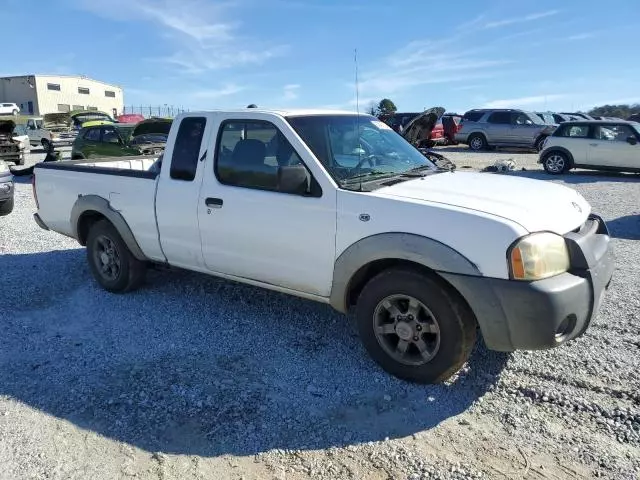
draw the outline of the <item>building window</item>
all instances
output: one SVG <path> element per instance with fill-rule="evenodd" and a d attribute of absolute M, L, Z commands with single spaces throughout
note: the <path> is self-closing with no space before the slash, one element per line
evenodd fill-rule
<path fill-rule="evenodd" d="M 47 83 L 47 88 L 48 90 L 59 91 L 61 90 L 61 88 L 59 84 Z"/>
<path fill-rule="evenodd" d="M 114 91 L 110 91 L 106 90 L 105 93 L 105 97 L 115 98 L 115 96 L 116 96 Z"/>
<path fill-rule="evenodd" d="M 82 87 L 78 87 L 78 93 L 81 94 L 86 94 L 86 95 L 90 94 L 90 92 L 89 88 Z"/>
<path fill-rule="evenodd" d="M 70 105 L 66 104 L 58 104 L 58 112 L 69 112 L 70 110 Z"/>
<path fill-rule="evenodd" d="M 90 111 L 97 111 L 98 109 L 97 107 L 93 106 L 87 106 L 87 110 Z"/>
<path fill-rule="evenodd" d="M 73 105 L 73 110 L 84 110 L 84 106 L 80 105 Z"/>

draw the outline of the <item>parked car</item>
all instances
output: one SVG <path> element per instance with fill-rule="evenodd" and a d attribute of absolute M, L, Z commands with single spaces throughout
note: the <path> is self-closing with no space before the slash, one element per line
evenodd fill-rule
<path fill-rule="evenodd" d="M 111 123 L 101 121 L 87 122 L 76 138 L 72 146 L 71 159 L 85 159 L 103 156 L 125 156 L 156 155 L 161 153 L 165 147 L 172 120 L 168 119 L 149 119 L 137 124 Z"/>
<path fill-rule="evenodd" d="M 630 116 L 627 120 L 628 121 L 639 122 L 640 124 L 640 113 L 638 113 Z"/>
<path fill-rule="evenodd" d="M 431 147 L 448 143 L 441 118 L 446 110 L 441 107 L 433 107 L 421 112 L 397 112 L 391 115 L 385 115 L 378 117 L 395 131 L 403 135 L 403 136 L 410 123 L 414 122 L 417 118 L 424 114 L 437 111 L 438 115 L 428 129 L 421 129 L 420 138 L 417 138 L 414 144 L 421 147 Z"/>
<path fill-rule="evenodd" d="M 0 160 L 4 160 L 6 162 L 12 162 L 18 165 L 23 165 L 25 160 L 24 151 L 21 147 L 21 142 L 14 139 L 14 132 L 16 125 L 14 120 L 0 119 Z"/>
<path fill-rule="evenodd" d="M 94 278 L 104 290 L 119 293 L 133 290 L 143 282 L 147 265 L 158 264 L 202 272 L 328 304 L 344 314 L 354 306 L 360 339 L 380 367 L 401 378 L 422 383 L 441 382 L 453 375 L 468 359 L 475 342 L 477 325 L 489 349 L 507 351 L 558 347 L 583 334 L 597 312 L 615 267 L 608 227 L 578 192 L 562 185 L 538 180 L 437 169 L 429 160 L 376 117 L 345 112 L 305 111 L 275 112 L 259 109 L 182 113 L 173 122 L 162 158 L 93 159 L 35 164 L 32 186 L 37 210 L 33 217 L 39 226 L 77 239 L 87 250 L 87 260 Z"/>
<path fill-rule="evenodd" d="M 0 115 L 11 115 L 16 116 L 20 113 L 20 108 L 14 103 L 0 103 Z"/>
<path fill-rule="evenodd" d="M 31 149 L 30 140 L 26 128 L 25 124 L 16 124 L 14 128 L 13 139 L 19 142 L 19 147 L 21 151 L 22 149 L 23 154 L 29 153 Z"/>
<path fill-rule="evenodd" d="M 4 216 L 9 214 L 13 211 L 14 205 L 14 183 L 13 176 L 6 163 L 0 158 L 0 216 Z"/>
<path fill-rule="evenodd" d="M 584 168 L 589 169 L 640 172 L 640 123 L 624 121 L 583 121 L 564 122 L 546 141 L 543 149 L 540 153 L 538 163 L 541 163 L 546 171 L 551 174 L 557 174 L 564 173 L 574 168 Z"/>
<path fill-rule="evenodd" d="M 550 112 L 533 112 L 544 124 L 551 125 L 557 125 L 558 123 L 554 117 L 554 114 Z"/>
<path fill-rule="evenodd" d="M 571 116 L 573 119 L 578 120 L 582 119 L 587 120 L 594 120 L 594 118 L 587 114 L 579 112 L 572 112 L 574 113 L 568 112 L 561 112 L 562 114 Z"/>
<path fill-rule="evenodd" d="M 544 124 L 541 119 L 534 114 L 523 110 L 511 109 L 475 109 L 465 113 L 461 126 L 455 136 L 457 142 L 469 145 L 470 149 L 477 151 L 499 146 L 531 148 L 539 151 L 546 137 L 554 131 L 555 125 Z"/>
<path fill-rule="evenodd" d="M 145 120 L 144 116 L 140 114 L 120 114 L 116 119 L 118 123 L 137 123 Z"/>
<path fill-rule="evenodd" d="M 462 116 L 454 113 L 446 113 L 441 117 L 441 121 L 443 126 L 444 136 L 446 140 L 446 144 L 457 144 L 457 141 L 455 139 L 455 135 L 461 127 Z"/>

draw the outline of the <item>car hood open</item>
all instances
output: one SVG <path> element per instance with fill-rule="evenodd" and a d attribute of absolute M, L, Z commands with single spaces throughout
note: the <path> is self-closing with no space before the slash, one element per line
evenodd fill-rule
<path fill-rule="evenodd" d="M 530 232 L 543 231 L 551 231 L 558 234 L 564 234 L 582 225 L 586 220 L 591 211 L 590 206 L 578 192 L 568 187 L 544 181 L 497 174 L 466 172 L 445 172 L 403 182 L 376 190 L 371 194 L 383 197 L 442 204 L 476 211 L 504 218 L 517 223 Z"/>
<path fill-rule="evenodd" d="M 150 118 L 152 119 L 147 119 L 140 122 L 135 126 L 131 134 L 132 138 L 140 135 L 151 134 L 163 134 L 168 135 L 172 124 L 172 119 L 158 118 Z"/>
<path fill-rule="evenodd" d="M 15 122 L 12 120 L 0 120 L 0 134 L 10 135 L 13 133 L 16 126 Z"/>
<path fill-rule="evenodd" d="M 439 118 L 445 113 L 445 109 L 442 107 L 435 107 L 428 109 L 413 119 L 404 127 L 402 135 L 410 144 L 415 144 L 421 140 L 428 137 L 435 126 Z"/>
<path fill-rule="evenodd" d="M 71 128 L 71 117 L 69 113 L 63 112 L 58 113 L 51 113 L 43 115 L 44 128 L 49 130 L 54 129 L 67 128 Z"/>

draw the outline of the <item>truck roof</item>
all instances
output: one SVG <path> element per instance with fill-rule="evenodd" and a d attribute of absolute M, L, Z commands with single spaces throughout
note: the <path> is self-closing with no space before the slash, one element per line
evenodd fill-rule
<path fill-rule="evenodd" d="M 258 113 L 275 114 L 281 116 L 301 116 L 324 115 L 355 115 L 357 112 L 343 110 L 321 109 L 273 109 L 251 108 L 242 108 L 240 109 L 217 109 L 198 111 L 192 111 L 185 114 L 189 116 L 206 113 L 217 112 L 228 114 L 243 113 Z M 360 112 L 360 115 L 367 116 L 371 116 L 364 112 Z"/>

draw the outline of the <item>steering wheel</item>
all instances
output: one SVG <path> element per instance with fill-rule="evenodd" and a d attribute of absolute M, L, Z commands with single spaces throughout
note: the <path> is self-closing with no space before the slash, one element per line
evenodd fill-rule
<path fill-rule="evenodd" d="M 350 169 L 350 173 L 358 170 L 362 167 L 365 162 L 368 162 L 371 168 L 373 168 L 377 165 L 373 161 L 378 157 L 374 154 L 370 154 L 361 158 L 361 159 L 355 166 Z"/>

